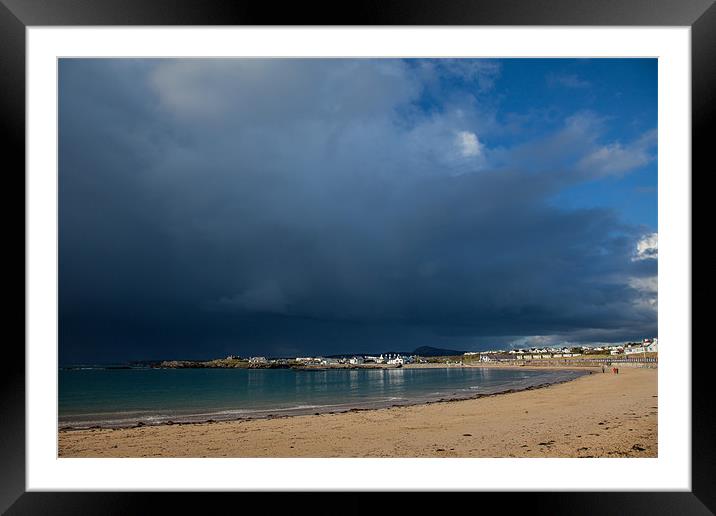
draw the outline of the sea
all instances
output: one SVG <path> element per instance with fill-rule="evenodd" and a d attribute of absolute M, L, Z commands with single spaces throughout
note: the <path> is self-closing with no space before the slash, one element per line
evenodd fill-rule
<path fill-rule="evenodd" d="M 467 367 L 374 369 L 333 369 L 311 370 L 287 369 L 192 369 L 116 368 L 91 365 L 60 369 L 58 381 L 58 424 L 60 429 L 102 427 L 115 428 L 147 425 L 266 418 L 380 408 L 471 398 L 538 387 L 571 380 L 585 373 L 571 370 L 510 369 Z"/>

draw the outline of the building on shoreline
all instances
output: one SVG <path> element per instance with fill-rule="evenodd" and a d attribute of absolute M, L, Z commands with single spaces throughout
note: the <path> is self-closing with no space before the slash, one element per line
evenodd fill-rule
<path fill-rule="evenodd" d="M 644 339 L 641 344 L 628 346 L 624 348 L 624 354 L 629 355 L 640 353 L 654 353 L 658 352 L 658 340 L 656 337 L 651 339 Z"/>
<path fill-rule="evenodd" d="M 387 361 L 387 364 L 394 365 L 402 365 L 406 362 L 402 356 L 398 355 L 390 356 L 389 354 L 389 357 Z"/>

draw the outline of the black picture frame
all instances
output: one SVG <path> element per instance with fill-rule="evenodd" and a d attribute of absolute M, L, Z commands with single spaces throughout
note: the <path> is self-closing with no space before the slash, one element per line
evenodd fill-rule
<path fill-rule="evenodd" d="M 212 0 L 0 0 L 0 131 L 6 148 L 4 174 L 8 199 L 25 193 L 25 30 L 28 26 L 115 25 L 418 25 L 691 26 L 692 102 L 692 171 L 713 172 L 713 165 L 709 168 L 716 82 L 716 7 L 713 0 L 626 0 L 617 1 L 575 0 L 441 0 L 397 0 L 344 3 L 336 2 L 288 3 L 280 6 L 271 2 Z M 0 403 L 0 510 L 12 514 L 123 514 L 144 513 L 149 503 L 159 503 L 163 509 L 206 512 L 207 507 L 219 507 L 232 496 L 241 496 L 244 504 L 248 494 L 109 493 L 47 492 L 25 492 L 25 353 L 19 342 L 6 340 L 3 356 Z M 484 493 L 459 495 L 455 504 L 466 496 L 479 496 L 480 507 L 495 499 L 513 509 L 525 503 L 525 510 L 538 514 L 711 514 L 716 512 L 714 432 L 714 411 L 707 360 L 692 361 L 692 490 L 688 492 L 624 492 Z M 354 493 L 347 496 L 341 510 L 351 512 L 371 509 L 376 498 Z M 418 493 L 400 499 L 402 511 L 422 506 L 425 496 Z M 22 340 L 25 336 L 24 301 L 21 315 L 6 311 L 15 326 L 23 320 Z M 290 504 L 294 508 L 306 502 L 306 493 L 292 493 Z M 704 352 L 709 344 L 692 341 L 692 357 Z M 6 221 L 15 221 L 18 213 L 5 202 Z M 25 234 L 23 228 L 22 266 L 25 271 Z M 273 509 L 282 497 L 271 496 Z M 19 312 L 20 303 L 13 303 L 13 310 Z M 329 511 L 324 505 L 316 510 Z"/>

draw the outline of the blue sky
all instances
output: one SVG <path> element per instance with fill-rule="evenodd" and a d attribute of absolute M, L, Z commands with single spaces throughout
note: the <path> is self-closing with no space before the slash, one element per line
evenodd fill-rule
<path fill-rule="evenodd" d="M 627 145 L 657 128 L 657 85 L 658 63 L 657 59 L 501 59 L 486 61 L 495 65 L 489 87 L 481 87 L 479 80 L 466 80 L 462 77 L 448 76 L 443 78 L 439 93 L 425 96 L 422 105 L 425 110 L 441 110 L 446 98 L 463 95 L 475 97 L 502 127 L 493 133 L 482 134 L 479 140 L 489 147 L 510 147 L 558 131 L 569 117 L 582 113 L 603 121 L 597 141 L 603 145 L 616 144 Z M 641 166 L 632 167 L 625 173 L 606 176 L 593 181 L 586 181 L 560 191 L 554 198 L 555 204 L 570 208 L 607 207 L 619 211 L 625 221 L 649 226 L 653 231 L 657 231 L 657 170 L 656 147 L 650 149 L 650 159 Z"/>
<path fill-rule="evenodd" d="M 616 342 L 657 336 L 657 61 L 653 59 L 215 59 L 61 59 L 59 68 L 60 354 L 62 361 L 211 357 L 226 354 L 295 355 L 411 349 L 424 345 L 469 350 L 528 345 Z"/>

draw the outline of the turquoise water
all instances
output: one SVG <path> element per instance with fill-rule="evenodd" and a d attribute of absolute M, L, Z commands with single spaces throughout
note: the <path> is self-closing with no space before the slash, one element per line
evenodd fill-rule
<path fill-rule="evenodd" d="M 60 427 L 117 426 L 131 426 L 141 422 L 146 424 L 251 418 L 385 407 L 492 394 L 512 389 L 516 390 L 573 379 L 585 373 L 574 371 L 472 368 L 452 368 L 421 369 L 325 370 L 308 371 L 283 369 L 97 369 L 59 370 L 59 397 L 58 410 Z"/>

